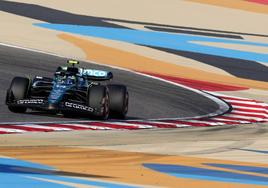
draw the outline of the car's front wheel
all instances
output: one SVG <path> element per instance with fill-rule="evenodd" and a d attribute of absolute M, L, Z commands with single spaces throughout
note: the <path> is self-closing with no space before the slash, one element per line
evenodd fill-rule
<path fill-rule="evenodd" d="M 30 79 L 22 77 L 15 77 L 12 81 L 10 87 L 7 92 L 6 101 L 7 104 L 10 111 L 16 113 L 22 113 L 26 112 L 27 108 L 25 107 L 15 106 L 17 105 L 11 103 L 18 100 L 26 99 L 29 93 L 30 83 Z"/>

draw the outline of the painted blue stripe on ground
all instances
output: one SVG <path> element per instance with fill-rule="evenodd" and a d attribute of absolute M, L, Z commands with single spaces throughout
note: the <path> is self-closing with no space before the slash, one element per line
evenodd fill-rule
<path fill-rule="evenodd" d="M 38 175 L 34 175 L 30 177 L 41 178 L 42 178 L 50 180 L 61 181 L 65 182 L 78 184 L 83 185 L 95 186 L 100 187 L 118 188 L 135 188 L 138 186 L 122 185 L 124 184 L 115 183 L 96 181 L 92 180 L 88 180 L 76 178 L 67 177 L 59 176 L 44 175 L 36 174 Z"/>
<path fill-rule="evenodd" d="M 14 166 L 26 168 L 35 168 L 45 170 L 53 170 L 54 168 L 44 165 L 39 164 L 26 161 L 13 159 L 14 158 L 4 158 L 0 157 L 0 165 Z M 4 168 L 0 168 L 0 173 L 3 169 Z"/>
<path fill-rule="evenodd" d="M 93 186 L 102 187 L 107 187 L 116 188 L 114 187 L 123 188 L 133 188 L 137 186 L 126 185 L 118 183 L 112 183 L 100 180 L 99 181 L 84 179 L 82 179 L 75 177 L 58 176 L 52 168 L 47 166 L 29 162 L 15 159 L 7 158 L 0 158 L 0 187 L 24 188 L 69 188 L 74 186 L 68 186 L 57 183 L 47 182 L 51 180 L 59 181 L 77 184 Z M 44 181 L 35 179 L 33 178 L 40 178 L 45 179 Z"/>
<path fill-rule="evenodd" d="M 156 164 L 144 164 L 144 166 L 150 169 L 160 172 L 165 173 L 178 178 L 185 178 L 202 180 L 215 181 L 223 182 L 236 183 L 244 184 L 263 185 L 268 185 L 268 178 L 266 177 L 256 176 L 252 175 L 242 174 L 231 172 L 222 171 L 218 170 L 214 170 L 202 168 L 193 167 L 180 165 L 176 165 Z"/>
<path fill-rule="evenodd" d="M 262 150 L 246 149 L 242 149 L 238 148 L 236 150 L 246 151 L 258 153 L 264 154 L 268 154 L 268 151 Z"/>
<path fill-rule="evenodd" d="M 136 30 L 115 28 L 110 28 L 90 26 L 83 26 L 63 24 L 37 23 L 33 25 L 36 26 L 66 32 L 88 36 L 103 38 L 113 40 L 121 41 L 136 44 L 143 45 L 166 48 L 200 53 L 220 56 L 234 58 L 249 60 L 254 61 L 259 61 L 263 62 L 268 63 L 268 54 L 266 54 L 236 50 L 229 49 L 218 47 L 213 47 L 199 44 L 195 44 L 192 42 L 213 42 L 229 44 L 235 44 L 255 46 L 268 47 L 267 43 L 250 42 L 242 40 L 223 39 L 212 37 L 200 36 L 184 34 L 178 34 L 162 32 Z"/>
<path fill-rule="evenodd" d="M 236 170 L 246 172 L 260 173 L 266 175 L 268 174 L 268 168 L 263 167 L 247 166 L 236 165 L 224 164 L 219 164 L 209 163 L 204 164 L 206 165 L 216 167 L 218 167 L 226 169 Z"/>
<path fill-rule="evenodd" d="M 43 188 L 69 188 L 73 186 L 68 186 L 55 183 L 54 183 L 43 181 L 32 179 L 31 180 L 30 175 L 21 175 L 9 173 L 0 173 L 0 187 L 3 188 Z"/>

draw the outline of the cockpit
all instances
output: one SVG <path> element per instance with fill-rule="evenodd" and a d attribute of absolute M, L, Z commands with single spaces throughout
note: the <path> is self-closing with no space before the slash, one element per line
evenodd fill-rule
<path fill-rule="evenodd" d="M 79 68 L 75 67 L 58 67 L 58 68 L 54 75 L 54 79 L 57 84 L 68 85 L 77 85 L 79 87 L 85 87 L 87 83 L 86 79 L 84 77 L 80 76 L 79 72 Z"/>

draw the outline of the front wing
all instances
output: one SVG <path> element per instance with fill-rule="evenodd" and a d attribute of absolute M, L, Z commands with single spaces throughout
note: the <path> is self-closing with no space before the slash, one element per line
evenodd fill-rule
<path fill-rule="evenodd" d="M 25 107 L 38 110 L 45 111 L 67 111 L 85 114 L 98 115 L 100 112 L 100 110 L 86 105 L 71 101 L 63 101 L 56 105 L 57 106 L 49 104 L 47 100 L 43 99 L 39 98 L 41 99 L 26 99 L 14 101 L 11 103 L 6 104 L 9 106 L 21 107 Z"/>

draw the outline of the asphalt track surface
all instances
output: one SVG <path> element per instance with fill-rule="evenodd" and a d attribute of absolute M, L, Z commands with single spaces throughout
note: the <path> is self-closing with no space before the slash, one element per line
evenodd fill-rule
<path fill-rule="evenodd" d="M 129 91 L 130 97 L 129 111 L 127 119 L 139 119 L 188 117 L 204 115 L 214 112 L 218 109 L 218 104 L 211 100 L 192 91 L 154 79 L 145 77 L 134 73 L 88 63 L 86 62 L 81 62 L 80 67 L 108 70 L 114 73 L 113 83 L 122 83 L 127 85 Z M 6 91 L 13 77 L 18 76 L 28 76 L 32 77 L 36 75 L 43 76 L 47 76 L 51 77 L 58 66 L 65 65 L 67 59 L 41 53 L 20 49 L 3 46 L 0 46 L 0 99 L 0 122 L 37 122 L 60 121 L 66 121 L 89 120 L 85 117 L 65 118 L 59 115 L 50 115 L 46 113 L 36 112 L 30 110 L 25 114 L 18 114 L 10 112 L 5 104 Z"/>

